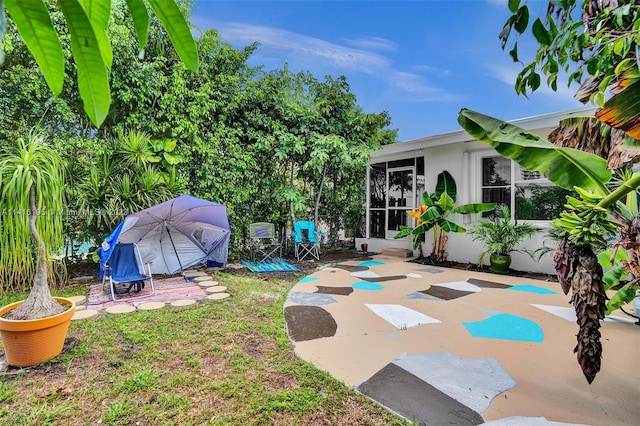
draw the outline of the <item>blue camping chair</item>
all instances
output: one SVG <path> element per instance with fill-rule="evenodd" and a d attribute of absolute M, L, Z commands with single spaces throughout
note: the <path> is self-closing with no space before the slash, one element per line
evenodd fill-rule
<path fill-rule="evenodd" d="M 129 298 L 134 297 L 130 293 L 141 293 L 145 285 L 145 281 L 150 281 L 151 293 L 144 293 L 145 296 L 153 295 L 155 290 L 151 272 L 151 262 L 143 263 L 138 246 L 132 243 L 118 243 L 110 250 L 104 251 L 99 248 L 99 254 L 101 258 L 101 274 L 103 278 L 103 292 L 108 281 L 113 301 L 125 299 L 123 298 L 117 299 L 116 294 L 128 294 Z"/>
<path fill-rule="evenodd" d="M 294 229 L 291 235 L 294 241 L 294 254 L 299 262 L 309 255 L 313 256 L 315 259 L 319 260 L 320 239 L 323 233 L 315 230 L 315 225 L 313 221 L 296 221 L 294 224 Z"/>

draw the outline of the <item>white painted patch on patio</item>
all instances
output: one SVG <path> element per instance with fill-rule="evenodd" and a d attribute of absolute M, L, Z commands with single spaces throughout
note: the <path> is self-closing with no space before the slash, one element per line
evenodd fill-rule
<path fill-rule="evenodd" d="M 483 412 L 489 408 L 494 398 L 501 393 L 516 386 L 517 382 L 494 358 L 474 359 L 463 359 L 450 352 L 411 354 L 405 352 L 393 361 L 393 363 L 428 383 L 449 396 L 479 413 Z"/>
<path fill-rule="evenodd" d="M 469 283 L 465 281 L 457 281 L 455 282 L 442 283 L 432 284 L 435 286 L 444 287 L 449 288 L 454 290 L 472 292 L 480 292 L 481 288 L 475 285 Z"/>
<path fill-rule="evenodd" d="M 408 308 L 401 305 L 393 304 L 365 304 L 369 309 L 382 318 L 399 329 L 408 328 L 423 324 L 440 323 L 441 321 Z"/>
<path fill-rule="evenodd" d="M 381 276 L 377 274 L 376 273 L 369 270 L 365 270 L 367 271 L 360 271 L 352 272 L 351 275 L 360 278 L 377 278 Z"/>

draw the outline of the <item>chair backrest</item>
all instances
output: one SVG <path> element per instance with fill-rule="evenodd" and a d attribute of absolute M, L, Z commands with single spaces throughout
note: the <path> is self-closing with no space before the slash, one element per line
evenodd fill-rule
<path fill-rule="evenodd" d="M 313 221 L 300 220 L 294 223 L 293 237 L 295 242 L 300 243 L 308 242 L 315 243 L 320 242 L 317 238 L 317 233 L 315 230 L 315 225 Z"/>
<path fill-rule="evenodd" d="M 276 238 L 275 232 L 275 228 L 274 224 L 265 222 L 256 222 L 258 223 L 253 223 L 249 225 L 249 238 Z"/>
<path fill-rule="evenodd" d="M 118 243 L 114 248 L 107 262 L 110 269 L 112 279 L 119 282 L 128 282 L 142 279 L 146 277 L 141 271 L 144 271 L 139 251 L 134 243 Z"/>

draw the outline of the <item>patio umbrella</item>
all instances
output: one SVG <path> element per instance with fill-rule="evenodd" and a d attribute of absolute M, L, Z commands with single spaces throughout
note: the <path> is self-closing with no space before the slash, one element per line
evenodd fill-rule
<path fill-rule="evenodd" d="M 152 261 L 151 272 L 155 274 L 174 274 L 195 266 L 203 265 L 216 266 L 226 266 L 228 254 L 228 247 L 230 236 L 230 228 L 226 212 L 227 206 L 187 195 L 186 194 L 127 216 L 121 224 L 105 239 L 100 250 L 101 270 L 108 259 L 114 245 L 118 243 L 134 243 L 138 245 L 141 255 L 145 262 Z"/>

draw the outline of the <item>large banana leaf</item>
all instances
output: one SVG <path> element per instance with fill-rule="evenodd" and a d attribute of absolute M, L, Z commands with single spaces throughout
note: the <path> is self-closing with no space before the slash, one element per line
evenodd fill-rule
<path fill-rule="evenodd" d="M 83 101 L 85 111 L 93 123 L 99 126 L 107 116 L 111 101 L 107 67 L 104 62 L 101 50 L 92 25 L 83 8 L 77 0 L 65 0 L 58 2 L 66 20 L 71 40 L 71 47 L 76 65 L 78 77 L 78 88 Z"/>
<path fill-rule="evenodd" d="M 446 170 L 437 175 L 437 183 L 435 189 L 435 198 L 439 199 L 445 191 L 455 203 L 457 196 L 457 189 L 455 181 L 451 174 Z"/>
<path fill-rule="evenodd" d="M 491 211 L 496 208 L 496 203 L 472 203 L 471 204 L 467 204 L 455 207 L 451 211 L 451 213 L 470 214 L 476 214 Z"/>
<path fill-rule="evenodd" d="M 631 147 L 639 148 L 640 130 L 640 80 L 633 83 L 621 92 L 612 97 L 604 104 L 603 108 L 599 109 L 595 114 L 597 118 L 613 127 L 624 130 L 630 138 L 626 139 L 626 143 Z"/>
<path fill-rule="evenodd" d="M 459 114 L 458 119 L 459 124 L 471 135 L 478 140 L 493 147 L 501 155 L 516 162 L 529 171 L 539 171 L 558 186 L 567 189 L 572 189 L 577 186 L 587 189 L 598 189 L 605 193 L 607 192 L 604 186 L 611 178 L 612 172 L 606 168 L 606 160 L 596 155 L 571 148 L 558 147 L 536 135 L 516 126 L 477 112 L 466 109 L 462 109 Z"/>
<path fill-rule="evenodd" d="M 92 26 L 100 50 L 104 65 L 110 70 L 113 60 L 113 54 L 110 42 L 106 30 L 110 18 L 111 8 L 111 0 L 79 0 L 79 1 L 87 16 Z"/>
<path fill-rule="evenodd" d="M 151 8 L 152 8 L 166 30 L 178 54 L 187 68 L 195 72 L 198 67 L 198 61 L 197 48 L 188 24 L 174 0 L 147 0 Z"/>
<path fill-rule="evenodd" d="M 143 0 L 126 0 L 127 5 L 133 19 L 135 31 L 138 39 L 140 49 L 144 48 L 147 42 L 148 34 L 149 16 Z"/>
<path fill-rule="evenodd" d="M 64 54 L 57 34 L 53 26 L 48 10 L 42 0 L 31 0 L 27 1 L 15 0 L 5 0 L 4 5 L 15 23 L 19 33 L 38 64 L 50 89 L 54 94 L 58 95 L 62 92 L 64 77 Z M 2 6 L 2 1 L 0 1 L 0 9 Z"/>

